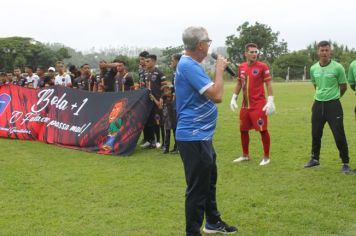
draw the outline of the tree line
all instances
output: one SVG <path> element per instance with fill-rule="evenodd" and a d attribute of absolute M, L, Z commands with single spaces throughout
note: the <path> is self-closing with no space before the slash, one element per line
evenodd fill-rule
<path fill-rule="evenodd" d="M 236 29 L 237 35 L 229 35 L 226 40 L 227 52 L 230 60 L 235 63 L 239 63 L 244 61 L 243 54 L 245 45 L 250 42 L 254 42 L 259 46 L 260 50 L 259 59 L 270 65 L 274 78 L 280 78 L 285 79 L 289 70 L 289 79 L 302 79 L 305 70 L 308 72 L 311 66 L 318 61 L 317 50 L 317 41 L 310 43 L 305 49 L 289 52 L 287 43 L 283 40 L 279 40 L 279 32 L 273 32 L 270 26 L 256 22 L 257 23 L 251 25 L 249 22 L 245 22 Z M 346 70 L 351 62 L 356 59 L 356 52 L 354 48 L 350 48 L 347 46 L 330 41 L 333 49 L 333 59 L 334 59 L 342 64 Z M 309 73 L 306 74 L 308 80 Z"/>
<path fill-rule="evenodd" d="M 24 67 L 26 64 L 34 67 L 40 66 L 49 67 L 54 65 L 56 61 L 64 61 L 68 66 L 73 65 L 79 66 L 87 62 L 93 68 L 98 68 L 99 62 L 103 60 L 108 62 L 116 59 L 120 59 L 127 62 L 129 71 L 134 72 L 138 69 L 138 60 L 137 56 L 140 51 L 147 50 L 151 53 L 157 55 L 160 68 L 164 73 L 171 73 L 170 63 L 170 59 L 172 55 L 183 51 L 183 45 L 173 46 L 162 48 L 148 48 L 130 47 L 110 48 L 102 49 L 98 51 L 93 48 L 88 52 L 84 53 L 59 43 L 45 44 L 37 41 L 31 38 L 21 37 L 10 37 L 6 38 L 0 38 L 0 71 L 12 71 L 15 66 Z M 230 35 L 226 37 L 225 47 L 213 49 L 227 57 L 234 66 L 244 61 L 244 47 L 247 43 L 252 42 L 256 43 L 260 49 L 259 59 L 267 63 L 270 67 L 274 77 L 277 78 L 285 79 L 289 71 L 289 79 L 302 79 L 305 70 L 309 71 L 310 66 L 318 60 L 317 53 L 317 42 L 311 42 L 306 48 L 295 51 L 289 51 L 287 42 L 279 39 L 279 32 L 274 32 L 270 26 L 257 22 L 253 24 L 245 22 L 236 28 L 236 35 Z M 331 42 L 333 49 L 333 58 L 340 63 L 347 69 L 352 60 L 356 60 L 356 53 L 355 49 L 336 42 Z M 208 59 L 208 65 L 214 62 Z"/>

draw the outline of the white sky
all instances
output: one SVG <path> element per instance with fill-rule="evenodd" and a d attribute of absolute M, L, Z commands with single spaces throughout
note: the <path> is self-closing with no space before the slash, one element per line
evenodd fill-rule
<path fill-rule="evenodd" d="M 256 0 L 252 1 L 228 0 L 179 0 L 175 1 L 169 0 L 112 0 L 108 1 L 58 0 L 1 0 L 1 15 L 0 37 L 17 36 L 26 36 L 42 42 L 57 42 L 76 49 L 86 51 L 93 47 L 97 50 L 102 48 L 126 46 L 149 47 L 164 47 L 182 45 L 181 36 L 184 29 L 192 25 L 205 27 L 213 41 L 212 47 L 224 46 L 225 40 L 228 35 L 237 33 L 236 28 L 246 21 L 266 24 L 272 28 L 273 32 L 280 31 L 280 39 L 285 39 L 290 50 L 301 50 L 314 41 L 329 39 L 356 49 L 356 0 L 301 0 L 297 1 L 279 0 Z"/>

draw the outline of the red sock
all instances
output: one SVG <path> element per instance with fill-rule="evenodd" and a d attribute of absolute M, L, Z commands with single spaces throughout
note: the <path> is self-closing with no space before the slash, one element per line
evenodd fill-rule
<path fill-rule="evenodd" d="M 249 155 L 249 132 L 247 131 L 240 131 L 241 137 L 241 141 L 243 152 L 243 156 L 248 157 Z"/>
<path fill-rule="evenodd" d="M 262 140 L 264 152 L 264 157 L 269 157 L 270 143 L 270 136 L 268 130 L 265 130 L 260 132 Z"/>

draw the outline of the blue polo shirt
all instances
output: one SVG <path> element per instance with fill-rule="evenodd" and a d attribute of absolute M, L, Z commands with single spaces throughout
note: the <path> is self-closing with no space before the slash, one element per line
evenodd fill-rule
<path fill-rule="evenodd" d="M 213 102 L 205 96 L 203 94 L 208 88 L 214 84 L 199 63 L 188 56 L 183 55 L 177 66 L 176 73 L 176 79 L 175 83 L 176 95 L 177 125 L 176 134 L 176 140 L 181 141 L 194 141 L 211 140 L 213 136 L 216 125 L 217 117 L 217 108 L 214 102 Z"/>

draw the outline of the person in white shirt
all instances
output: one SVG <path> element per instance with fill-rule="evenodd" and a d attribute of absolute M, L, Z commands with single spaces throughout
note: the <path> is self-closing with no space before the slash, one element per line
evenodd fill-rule
<path fill-rule="evenodd" d="M 58 73 L 58 74 L 55 78 L 55 85 L 59 85 L 67 87 L 71 87 L 72 86 L 71 79 L 70 75 L 66 73 L 65 72 L 65 67 L 63 62 L 60 61 L 56 63 L 56 69 Z"/>
<path fill-rule="evenodd" d="M 25 83 L 27 84 L 32 83 L 33 88 L 37 89 L 36 88 L 38 87 L 39 77 L 35 74 L 33 74 L 33 67 L 28 65 L 29 66 L 25 66 L 25 73 L 27 73 L 26 81 Z"/>

